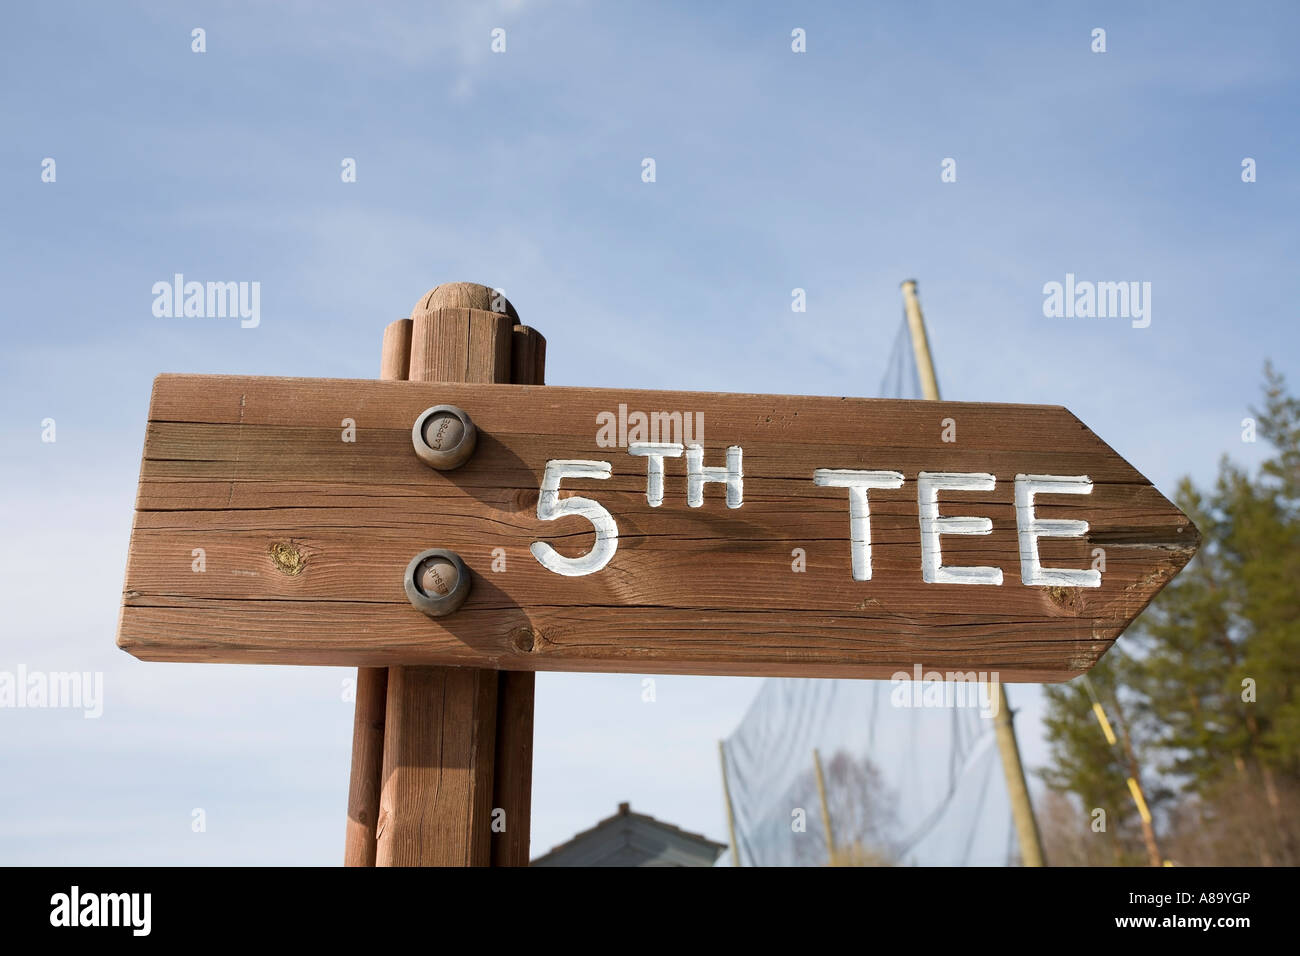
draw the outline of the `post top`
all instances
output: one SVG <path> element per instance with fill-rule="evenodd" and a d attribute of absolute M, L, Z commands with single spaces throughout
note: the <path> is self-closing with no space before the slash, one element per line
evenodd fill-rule
<path fill-rule="evenodd" d="M 466 308 L 484 311 L 503 313 L 516 322 L 520 320 L 513 306 L 504 295 L 498 293 L 491 287 L 475 283 L 461 282 L 439 284 L 419 299 L 412 310 L 412 317 L 422 312 L 445 308 Z"/>

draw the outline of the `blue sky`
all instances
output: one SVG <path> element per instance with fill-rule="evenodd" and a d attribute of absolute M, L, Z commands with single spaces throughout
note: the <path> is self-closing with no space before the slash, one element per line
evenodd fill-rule
<path fill-rule="evenodd" d="M 1252 463 L 1262 451 L 1239 438 L 1266 357 L 1297 381 L 1297 354 L 1297 8 L 1283 4 L 661 4 L 485 3 L 352 5 L 47 3 L 9 10 L 0 40 L 0 274 L 5 292 L 0 461 L 0 666 L 105 672 L 105 715 L 95 722 L 65 711 L 0 711 L 0 862 L 338 862 L 341 856 L 351 717 L 339 691 L 347 670 L 140 664 L 112 645 L 150 384 L 159 371 L 374 377 L 382 329 L 435 283 L 465 279 L 503 287 L 525 320 L 547 335 L 549 384 L 875 395 L 900 318 L 899 280 L 917 277 L 945 398 L 1065 404 L 1169 494 L 1181 474 L 1209 480 L 1222 453 Z M 534 852 L 542 851 L 611 812 L 618 801 L 721 838 L 725 834 L 715 745 L 739 720 L 758 683 L 739 679 L 660 678 L 656 704 L 642 704 L 640 676 L 544 675 L 538 685 Z M 179 271 L 191 279 L 261 282 L 261 325 L 153 317 L 151 286 Z M 1152 322 L 1043 318 L 1043 285 L 1070 272 L 1083 279 L 1152 283 Z M 1029 762 L 1042 759 L 1037 691 L 1012 688 Z M 191 808 L 208 810 L 208 832 L 191 833 Z M 357 160 L 357 183 L 339 181 L 344 157 Z M 790 312 L 794 287 L 807 289 L 807 313 Z M 1242 158 L 1257 160 L 1258 182 L 1241 182 Z M 206 29 L 207 53 L 191 53 L 192 28 Z M 793 28 L 807 30 L 807 53 L 790 52 Z M 1093 28 L 1107 30 L 1107 53 L 1090 52 Z M 506 53 L 489 51 L 494 27 L 506 29 Z M 957 160 L 957 182 L 939 181 L 945 157 Z M 57 420 L 57 442 L 41 442 L 42 419 Z M 641 182 L 642 158 L 656 159 L 656 183 Z M 43 158 L 56 160 L 57 181 L 41 182 Z"/>

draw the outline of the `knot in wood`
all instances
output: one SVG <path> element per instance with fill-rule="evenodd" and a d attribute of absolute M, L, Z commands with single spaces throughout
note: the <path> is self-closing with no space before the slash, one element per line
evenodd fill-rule
<path fill-rule="evenodd" d="M 269 547 L 269 552 L 276 569 L 288 576 L 295 576 L 299 574 L 305 569 L 306 559 L 300 550 L 292 543 L 274 542 Z"/>
<path fill-rule="evenodd" d="M 511 643 L 516 650 L 522 653 L 532 653 L 543 640 L 541 634 L 529 626 L 521 626 L 511 632 Z"/>

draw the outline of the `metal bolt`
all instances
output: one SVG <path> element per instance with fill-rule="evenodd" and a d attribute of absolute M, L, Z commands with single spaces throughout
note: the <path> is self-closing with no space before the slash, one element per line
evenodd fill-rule
<path fill-rule="evenodd" d="M 467 414 L 458 407 L 450 405 L 438 405 L 425 410 L 416 420 L 412 430 L 412 442 L 417 456 L 428 465 L 437 470 L 451 470 L 464 464 L 474 452 L 477 436 L 477 429 Z"/>
<path fill-rule="evenodd" d="M 430 617 L 441 617 L 452 613 L 460 607 L 468 596 L 471 586 L 471 577 L 461 558 L 453 551 L 441 549 L 429 549 L 415 556 L 407 567 L 404 580 L 404 586 L 408 598 L 415 607 Z"/>

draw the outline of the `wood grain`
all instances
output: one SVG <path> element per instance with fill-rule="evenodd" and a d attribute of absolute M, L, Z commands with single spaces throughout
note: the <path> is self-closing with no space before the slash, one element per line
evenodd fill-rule
<path fill-rule="evenodd" d="M 492 834 L 492 865 L 497 866 L 527 866 L 530 860 L 531 804 L 534 731 L 535 674 L 531 671 L 498 671 L 497 721 L 493 786 L 493 807 L 502 809 L 505 815 L 505 831 Z M 515 384 L 539 385 L 544 384 L 545 338 L 533 328 L 517 324 L 512 331 L 511 360 L 511 381 Z"/>
<path fill-rule="evenodd" d="M 500 669 L 883 677 L 918 663 L 928 669 L 998 671 L 1004 680 L 1064 680 L 1087 669 L 1196 549 L 1197 531 L 1154 487 L 1069 412 L 1061 407 L 542 387 L 163 375 L 155 382 L 119 636 L 120 646 L 145 659 L 380 665 L 421 662 Z M 744 504 L 728 510 L 720 485 L 706 485 L 704 508 L 686 507 L 682 459 L 667 459 L 664 504 L 652 509 L 645 500 L 645 459 L 596 445 L 597 416 L 623 404 L 632 410 L 703 412 L 705 464 L 721 464 L 728 444 L 744 448 Z M 1039 516 L 1082 518 L 1091 524 L 1085 539 L 1042 539 L 1045 566 L 1087 568 L 1095 547 L 1106 551 L 1101 588 L 1045 588 L 1020 585 L 1012 479 L 1020 474 L 1089 475 L 1096 484 L 1090 496 L 1041 496 Z M 582 519 L 537 520 L 537 488 L 547 459 L 609 460 L 611 480 L 565 482 L 565 492 L 595 498 L 615 515 L 620 533 L 617 555 L 602 572 L 569 579 L 544 570 L 527 548 L 545 540 L 570 557 L 588 550 L 594 537 Z M 990 472 L 998 478 L 993 492 L 944 492 L 942 514 L 989 517 L 992 534 L 942 538 L 946 565 L 999 565 L 1007 582 L 998 587 L 922 583 L 915 478 L 920 471 Z M 434 545 L 458 551 L 476 578 L 466 606 L 446 621 L 432 621 L 408 606 L 400 575 L 412 555 Z M 902 489 L 870 492 L 874 578 L 862 583 L 851 578 L 847 492 L 812 484 L 814 468 L 893 469 L 906 475 Z M 470 464 L 443 475 L 422 466 L 410 447 L 409 426 L 423 409 L 439 402 L 464 407 L 479 427 L 479 446 Z M 277 542 L 295 547 L 305 560 L 301 574 L 284 574 L 268 552 Z M 338 423 L 347 416 L 357 420 L 357 442 L 341 442 Z M 207 548 L 207 574 L 189 570 L 193 547 Z M 492 572 L 492 550 L 505 549 L 507 572 Z M 792 572 L 793 549 L 806 551 L 807 572 Z M 958 442 L 942 441 L 942 422 L 956 421 Z"/>
<path fill-rule="evenodd" d="M 387 704 L 388 668 L 363 667 L 358 669 L 355 681 L 355 708 L 344 860 L 344 866 L 374 866 L 376 857 L 376 835 L 382 780 L 385 714 Z M 412 331 L 411 319 L 399 319 L 386 326 L 382 340 L 380 378 L 387 380 L 406 380 L 408 371 Z"/>
<path fill-rule="evenodd" d="M 391 667 L 376 866 L 481 866 L 490 863 L 490 825 L 496 705 L 496 674 L 488 670 L 407 666 Z"/>
<path fill-rule="evenodd" d="M 354 723 L 344 860 L 344 866 L 374 866 L 376 858 L 376 830 L 379 814 L 388 687 L 388 667 L 360 667 L 356 673 Z"/>
<path fill-rule="evenodd" d="M 405 665 L 390 667 L 376 859 L 377 866 L 487 866 L 492 862 L 491 818 L 493 807 L 499 678 L 493 670 Z M 406 377 L 413 381 L 507 382 L 510 377 L 514 319 L 506 315 L 469 308 L 443 308 L 449 294 L 458 301 L 467 294 L 485 296 L 489 289 L 458 284 L 434 288 L 413 311 L 410 358 Z"/>

